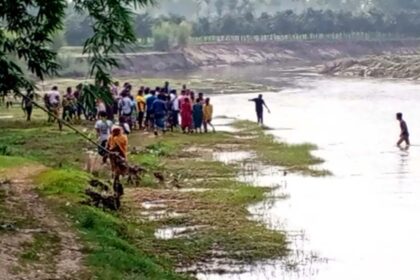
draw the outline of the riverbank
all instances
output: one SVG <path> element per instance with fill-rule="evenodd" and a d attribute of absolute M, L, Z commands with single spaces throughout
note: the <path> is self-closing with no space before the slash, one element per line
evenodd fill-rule
<path fill-rule="evenodd" d="M 371 56 L 364 57 L 357 59 L 351 58 L 336 60 L 326 64 L 320 72 L 323 74 L 346 77 L 373 78 L 392 78 L 399 79 L 420 80 L 420 56 L 417 54 L 412 54 L 410 55 L 393 55 Z"/>
<path fill-rule="evenodd" d="M 367 55 L 379 55 L 388 53 L 399 54 L 417 54 L 420 41 L 415 39 L 408 39 L 404 40 L 357 40 L 353 41 L 341 40 L 330 41 L 326 40 L 314 41 L 257 42 L 212 43 L 192 45 L 180 50 L 168 52 L 150 52 L 128 53 L 120 56 L 121 66 L 114 74 L 118 76 L 124 76 L 136 74 L 153 74 L 167 72 L 196 70 L 205 67 L 214 67 L 242 65 L 287 64 L 295 65 L 304 64 L 318 64 L 335 59 L 350 57 L 355 58 Z M 71 64 L 63 72 L 63 77 L 70 76 L 86 77 L 87 72 L 86 57 L 75 54 L 62 53 L 64 60 L 69 62 L 62 65 Z"/>
<path fill-rule="evenodd" d="M 283 165 L 289 172 L 299 172 L 304 174 L 325 175 L 325 171 L 315 171 L 312 166 L 323 161 L 311 155 L 312 145 L 289 145 L 277 142 L 256 125 L 248 122 L 235 122 L 236 131 L 202 135 L 187 135 L 172 133 L 157 139 L 149 134 L 137 133 L 130 135 L 131 154 L 129 161 L 147 168 L 139 187 L 127 185 L 122 208 L 119 212 L 109 212 L 79 203 L 85 199 L 84 190 L 93 176 L 83 171 L 86 155 L 80 150 L 93 149 L 70 130 L 61 132 L 41 121 L 37 121 L 31 126 L 17 122 L 10 123 L 3 119 L 0 125 L 3 131 L 1 138 L 2 150 L 0 181 L 15 183 L 20 181 L 19 170 L 29 176 L 30 191 L 40 195 L 37 201 L 70 227 L 69 231 L 77 236 L 74 250 L 80 253 L 82 267 L 73 271 L 78 279 L 125 279 L 129 278 L 156 279 L 188 279 L 205 267 L 198 264 L 214 259 L 230 264 L 248 264 L 260 260 L 284 257 L 288 252 L 285 233 L 268 229 L 258 222 L 249 220 L 248 206 L 266 199 L 271 194 L 270 189 L 238 182 L 235 178 L 241 167 L 240 162 L 229 164 L 221 163 L 213 154 L 223 152 L 254 152 L 256 157 L 251 160 Z M 64 237 L 58 232 L 40 244 L 38 235 L 28 238 L 25 244 L 9 242 L 11 267 L 22 266 L 16 275 L 22 275 L 35 268 L 39 271 L 55 271 L 60 267 L 56 264 L 47 265 L 49 256 L 64 249 L 60 241 Z M 2 183 L 1 188 L 2 209 L 1 224 L 11 224 L 9 228 L 0 230 L 3 242 L 7 242 L 14 233 L 23 231 L 30 232 L 37 223 L 38 217 L 33 217 L 24 198 Z M 20 217 L 33 223 L 20 223 L 9 202 L 13 197 L 20 198 L 21 209 L 26 209 Z M 220 266 L 204 269 L 222 272 Z M 103 180 L 109 179 L 106 172 L 99 172 Z M 156 173 L 161 174 L 164 179 L 156 179 Z M 46 229 L 41 223 L 41 232 Z M 30 169 L 22 169 L 25 165 Z M 27 174 L 26 170 L 34 170 Z"/>

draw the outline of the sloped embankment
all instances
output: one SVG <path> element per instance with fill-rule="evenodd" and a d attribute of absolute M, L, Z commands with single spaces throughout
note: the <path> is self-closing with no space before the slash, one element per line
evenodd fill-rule
<path fill-rule="evenodd" d="M 137 73 L 155 71 L 164 71 L 185 70 L 208 66 L 259 64 L 284 63 L 297 63 L 301 62 L 310 63 L 320 63 L 335 59 L 349 57 L 360 57 L 366 55 L 401 54 L 416 54 L 420 44 L 420 40 L 388 40 L 386 41 L 311 41 L 289 42 L 266 42 L 244 43 L 213 43 L 209 44 L 193 45 L 182 50 L 170 52 L 159 52 L 137 53 L 126 54 L 120 70 L 117 70 L 121 73 Z"/>
<path fill-rule="evenodd" d="M 356 59 L 342 59 L 333 61 L 326 64 L 320 73 L 338 76 L 355 77 L 389 78 L 420 80 L 420 55 L 416 54 L 412 55 L 394 55 L 372 56 Z"/>

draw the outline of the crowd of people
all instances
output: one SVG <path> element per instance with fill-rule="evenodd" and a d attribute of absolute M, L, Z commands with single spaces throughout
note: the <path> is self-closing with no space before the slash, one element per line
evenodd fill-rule
<path fill-rule="evenodd" d="M 211 122 L 213 113 L 213 106 L 210 102 L 210 98 L 205 98 L 203 93 L 196 94 L 184 85 L 178 95 L 177 89 L 171 89 L 167 81 L 163 87 L 152 88 L 141 86 L 135 97 L 132 93 L 132 86 L 127 83 L 123 85 L 122 91 L 119 91 L 119 83 L 114 84 L 111 90 L 114 100 L 113 113 L 118 112 L 119 118 L 119 122 L 122 123 L 127 133 L 131 130 L 136 128 L 142 130 L 154 131 L 155 135 L 179 128 L 185 133 L 202 132 L 207 132 L 210 126 L 214 132 L 214 127 Z"/>
<path fill-rule="evenodd" d="M 54 117 L 49 119 L 51 120 L 60 118 L 66 121 L 79 120 L 83 117 L 88 120 L 100 120 L 103 118 L 114 123 L 118 123 L 124 130 L 127 135 L 134 129 L 152 131 L 157 135 L 160 133 L 164 133 L 169 130 L 173 131 L 179 128 L 185 133 L 199 133 L 203 132 L 207 133 L 210 129 L 215 130 L 212 124 L 213 106 L 210 102 L 210 98 L 205 98 L 203 93 L 196 93 L 188 88 L 185 84 L 179 93 L 176 89 L 171 89 L 168 81 L 161 87 L 151 88 L 143 86 L 138 89 L 134 94 L 132 84 L 126 83 L 120 88 L 119 82 L 115 82 L 110 89 L 113 100 L 113 104 L 107 104 L 103 100 L 97 99 L 95 109 L 90 109 L 84 108 L 83 103 L 81 99 L 83 94 L 82 85 L 77 86 L 74 92 L 71 87 L 67 88 L 66 93 L 61 96 L 56 85 L 44 95 L 44 104 Z M 60 116 L 60 109 L 62 109 L 62 115 Z"/>

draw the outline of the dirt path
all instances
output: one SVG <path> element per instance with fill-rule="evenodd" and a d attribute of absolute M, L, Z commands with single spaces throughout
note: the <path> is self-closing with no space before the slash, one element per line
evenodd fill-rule
<path fill-rule="evenodd" d="M 30 166 L 7 170 L 7 180 L 0 185 L 1 194 L 0 201 L 5 209 L 7 219 L 9 223 L 0 220 L 0 268 L 0 279 L 83 279 L 87 272 L 82 262 L 81 246 L 77 236 L 68 223 L 48 208 L 46 202 L 34 191 L 35 187 L 31 177 L 45 170 L 43 166 Z"/>

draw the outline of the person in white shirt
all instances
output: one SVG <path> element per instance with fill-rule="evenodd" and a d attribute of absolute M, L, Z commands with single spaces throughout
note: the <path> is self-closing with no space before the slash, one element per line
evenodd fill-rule
<path fill-rule="evenodd" d="M 55 119 L 59 120 L 60 100 L 60 93 L 57 86 L 53 86 L 51 90 L 47 93 L 46 97 L 48 102 L 48 106 Z"/>
<path fill-rule="evenodd" d="M 50 106 L 59 106 L 60 102 L 60 94 L 57 86 L 54 86 L 51 91 L 48 92 L 48 94 L 49 102 Z"/>
<path fill-rule="evenodd" d="M 180 101 L 178 96 L 176 90 L 172 90 L 170 94 L 170 108 L 171 114 L 170 119 L 171 131 L 173 131 L 173 129 L 179 126 L 179 121 L 180 105 Z"/>
<path fill-rule="evenodd" d="M 96 123 L 95 126 L 96 133 L 97 131 L 98 140 L 100 147 L 98 147 L 98 154 L 102 156 L 103 158 L 103 162 L 105 163 L 107 159 L 107 153 L 105 149 L 107 145 L 107 143 L 111 130 L 111 128 L 113 124 L 111 121 L 107 120 L 107 115 L 105 111 L 102 111 L 98 113 L 99 119 Z"/>

